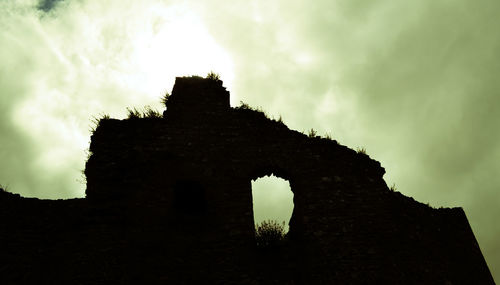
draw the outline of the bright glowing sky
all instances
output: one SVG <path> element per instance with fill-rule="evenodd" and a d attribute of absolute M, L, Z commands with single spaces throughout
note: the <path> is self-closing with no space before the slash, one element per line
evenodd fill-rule
<path fill-rule="evenodd" d="M 500 84 L 499 35 L 500 2 L 495 0 L 417 1 L 375 0 L 260 1 L 62 0 L 9 0 L 0 2 L 0 181 L 11 192 L 45 198 L 83 197 L 85 185 L 80 182 L 88 145 L 92 117 L 104 113 L 123 119 L 127 107 L 148 105 L 161 110 L 160 96 L 171 89 L 175 76 L 199 74 L 204 75 L 211 70 L 218 72 L 231 92 L 233 106 L 241 100 L 254 106 L 260 106 L 271 115 L 281 116 L 291 128 L 299 130 L 316 129 L 319 134 L 329 134 L 340 142 L 353 148 L 365 147 L 372 158 L 378 159 L 387 170 L 385 178 L 389 185 L 396 184 L 398 191 L 434 206 L 460 206 L 464 208 L 492 272 L 500 280 L 500 223 L 496 220 L 500 215 L 500 115 Z"/>

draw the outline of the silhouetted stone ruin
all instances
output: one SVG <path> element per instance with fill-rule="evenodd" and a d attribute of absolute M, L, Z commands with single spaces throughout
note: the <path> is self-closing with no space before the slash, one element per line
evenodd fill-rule
<path fill-rule="evenodd" d="M 1 229 L 0 240 L 0 284 L 69 284 L 328 284 L 495 284 L 462 208 L 432 208 L 388 188 L 383 178 L 384 170 L 378 162 L 330 139 L 308 136 L 290 129 L 280 121 L 268 119 L 263 113 L 247 107 L 230 108 L 229 95 L 220 80 L 197 77 L 177 78 L 162 118 L 102 119 L 91 138 L 90 155 L 85 171 L 87 186 L 85 199 L 41 200 L 0 192 Z M 275 249 L 263 251 L 255 247 L 251 180 L 271 174 L 288 180 L 294 195 L 294 206 L 287 243 Z"/>

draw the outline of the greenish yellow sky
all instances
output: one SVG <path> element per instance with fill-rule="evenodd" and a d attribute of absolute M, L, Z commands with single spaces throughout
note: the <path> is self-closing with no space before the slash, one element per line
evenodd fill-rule
<path fill-rule="evenodd" d="M 434 206 L 460 206 L 464 208 L 494 277 L 500 278 L 500 208 L 500 114 L 500 65 L 499 0 L 416 1 L 376 0 L 261 1 L 60 0 L 0 1 L 0 183 L 13 192 L 45 198 L 83 197 L 85 187 L 80 181 L 89 140 L 90 118 L 104 113 L 120 118 L 125 116 L 126 107 L 150 105 L 160 110 L 159 97 L 172 87 L 175 76 L 197 74 L 204 75 L 211 70 L 218 72 L 231 92 L 233 106 L 242 100 L 253 106 L 260 106 L 274 117 L 281 115 L 291 128 L 299 130 L 314 128 L 321 134 L 329 133 L 341 143 L 353 148 L 365 147 L 370 156 L 380 161 L 387 171 L 385 178 L 388 184 L 395 184 L 402 193 Z"/>

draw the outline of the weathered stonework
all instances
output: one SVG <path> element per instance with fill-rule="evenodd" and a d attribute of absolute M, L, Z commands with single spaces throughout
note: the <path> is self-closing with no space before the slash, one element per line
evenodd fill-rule
<path fill-rule="evenodd" d="M 50 201 L 24 198 L 0 191 L 0 218 L 3 226 L 0 235 L 0 280 L 43 280 L 57 283 L 98 284 L 107 282 L 181 284 L 346 284 L 495 284 L 462 208 L 447 208 L 435 209 L 390 190 L 383 179 L 384 170 L 377 161 L 329 139 L 308 136 L 290 129 L 281 122 L 266 118 L 263 113 L 246 108 L 230 108 L 229 95 L 220 81 L 194 77 L 177 78 L 163 117 L 121 120 L 102 119 L 92 137 L 90 148 L 91 155 L 86 166 L 87 187 L 85 199 Z M 294 195 L 294 208 L 290 224 L 290 242 L 272 252 L 260 252 L 255 249 L 251 180 L 270 174 L 287 179 Z"/>

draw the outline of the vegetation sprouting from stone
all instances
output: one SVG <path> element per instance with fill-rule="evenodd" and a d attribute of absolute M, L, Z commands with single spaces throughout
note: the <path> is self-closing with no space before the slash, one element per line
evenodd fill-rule
<path fill-rule="evenodd" d="M 357 151 L 357 153 L 365 155 L 367 155 L 366 150 L 364 147 L 359 148 L 359 146 L 356 151 Z"/>
<path fill-rule="evenodd" d="M 127 108 L 127 119 L 138 119 L 142 117 L 142 115 L 140 111 L 135 107 L 131 108 Z"/>
<path fill-rule="evenodd" d="M 317 132 L 312 128 L 311 128 L 308 133 L 308 136 L 311 137 L 315 137 L 317 136 Z"/>
<path fill-rule="evenodd" d="M 337 143 L 339 142 L 334 139 L 333 138 L 331 134 L 327 132 L 322 138 L 325 140 L 333 142 L 336 144 L 339 144 Z"/>
<path fill-rule="evenodd" d="M 397 186 L 396 188 L 395 182 L 393 185 L 388 188 L 392 191 L 397 191 Z"/>
<path fill-rule="evenodd" d="M 110 119 L 110 115 L 108 114 L 101 114 L 97 116 L 93 116 L 91 120 L 90 133 L 93 134 L 99 125 L 101 120 L 108 120 Z"/>
<path fill-rule="evenodd" d="M 255 228 L 255 232 L 256 244 L 258 248 L 272 248 L 280 245 L 284 241 L 286 236 L 285 229 L 285 222 L 280 223 L 274 220 L 268 220 L 256 225 Z"/>
<path fill-rule="evenodd" d="M 161 102 L 162 104 L 166 106 L 167 103 L 170 97 L 170 93 L 168 92 L 167 91 L 163 97 L 162 95 Z"/>
<path fill-rule="evenodd" d="M 269 117 L 260 107 L 256 108 L 252 107 L 248 104 L 242 101 L 240 101 L 240 105 L 234 108 L 237 110 L 247 110 L 255 112 L 262 114 L 265 118 L 270 119 Z"/>
<path fill-rule="evenodd" d="M 162 114 L 158 111 L 153 109 L 149 106 L 147 106 L 144 111 L 143 114 L 143 118 L 162 118 Z"/>
<path fill-rule="evenodd" d="M 206 78 L 209 79 L 216 81 L 220 81 L 221 79 L 220 80 L 220 75 L 212 71 L 211 71 L 208 73 Z"/>
<path fill-rule="evenodd" d="M 325 136 L 325 139 L 332 140 L 332 138 L 330 134 L 328 132 Z"/>
<path fill-rule="evenodd" d="M 159 118 L 163 118 L 162 114 L 158 111 L 153 109 L 149 106 L 145 106 L 143 110 L 140 110 L 135 107 L 131 108 L 127 108 L 127 119 L 133 119 L 150 118 L 154 118 L 152 119 Z"/>
<path fill-rule="evenodd" d="M 242 101 L 240 101 L 240 105 L 237 107 L 236 108 L 236 109 L 249 110 L 255 110 L 251 107 L 250 106 L 250 105 Z"/>
<path fill-rule="evenodd" d="M 239 110 L 246 110 L 250 111 L 255 112 L 261 115 L 265 118 L 275 122 L 283 126 L 286 126 L 283 121 L 283 119 L 281 115 L 279 115 L 278 119 L 274 118 L 275 117 L 271 118 L 265 111 L 263 111 L 261 107 L 257 107 L 257 108 L 252 107 L 248 104 L 242 101 L 240 101 L 240 105 L 234 108 L 234 109 Z"/>

